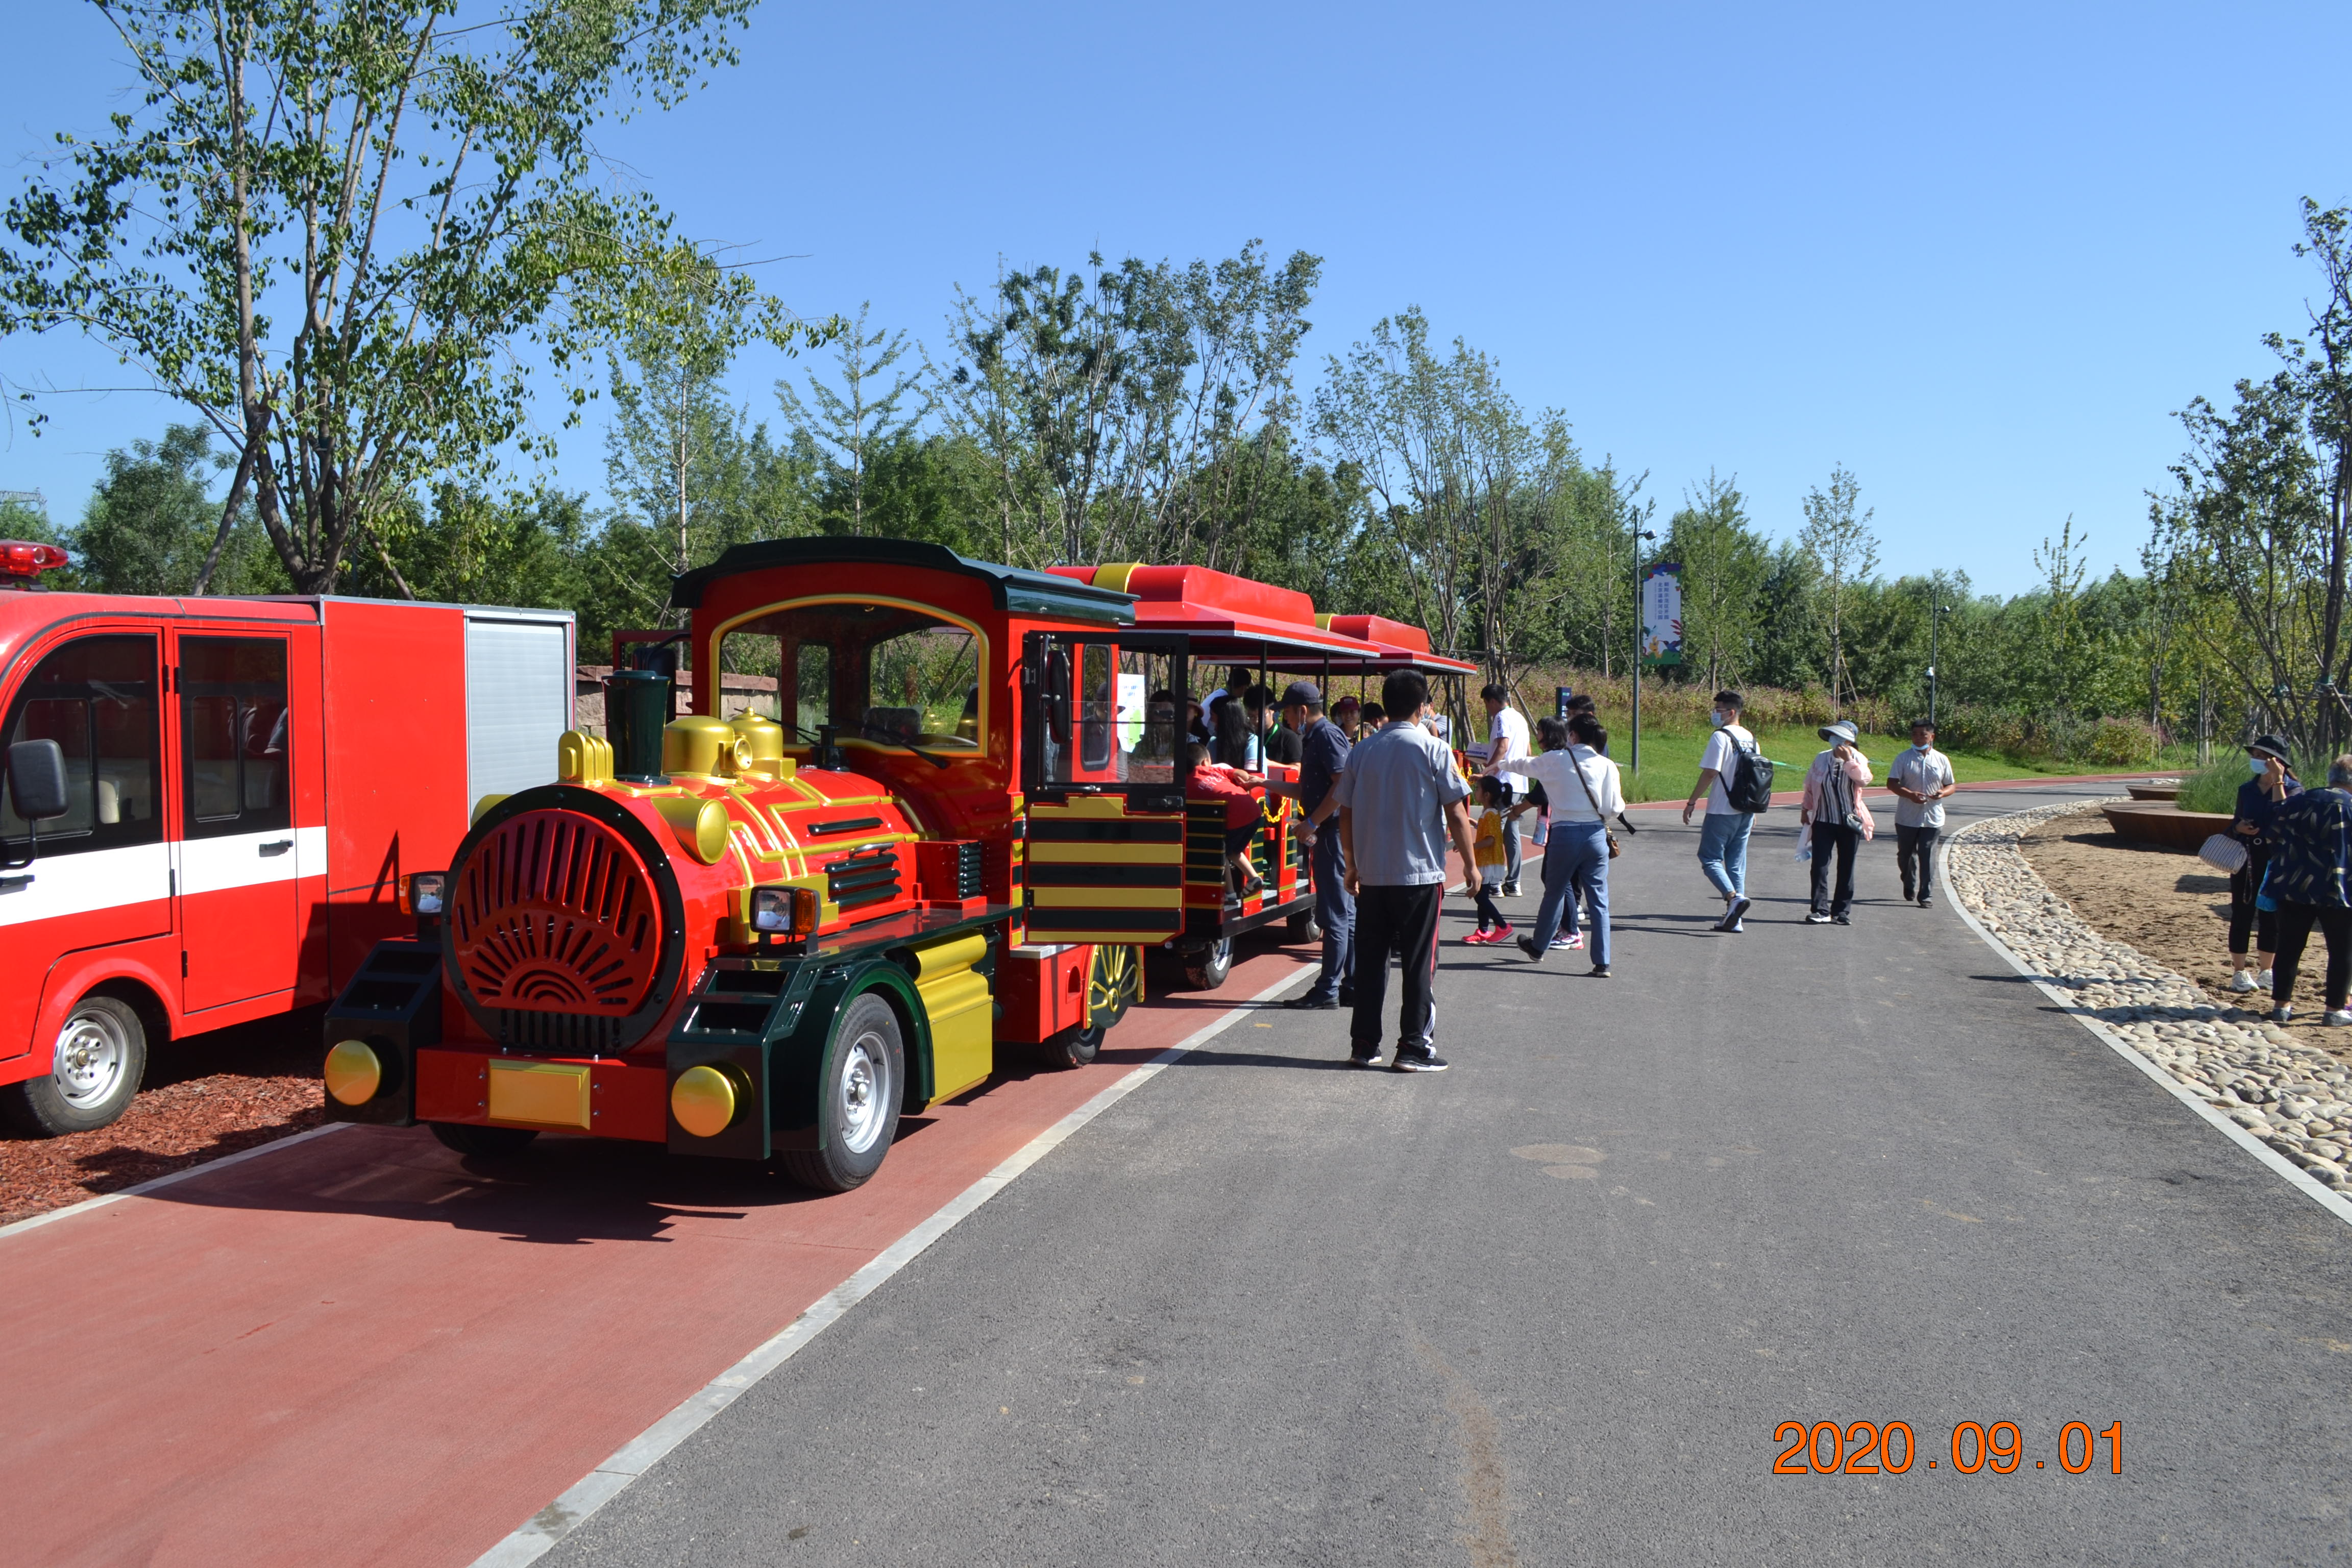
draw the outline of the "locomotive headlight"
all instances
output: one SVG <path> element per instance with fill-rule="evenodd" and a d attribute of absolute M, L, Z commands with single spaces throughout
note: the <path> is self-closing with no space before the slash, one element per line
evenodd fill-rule
<path fill-rule="evenodd" d="M 446 872 L 416 872 L 402 877 L 399 881 L 398 903 L 402 913 L 430 916 L 439 915 L 444 911 L 446 878 Z"/>
<path fill-rule="evenodd" d="M 760 887 L 751 890 L 750 909 L 751 929 L 771 935 L 806 935 L 814 931 L 817 923 L 818 899 L 814 888 L 790 887 Z"/>
<path fill-rule="evenodd" d="M 323 1074 L 326 1091 L 338 1102 L 350 1107 L 362 1106 L 375 1097 L 383 1080 L 383 1064 L 373 1048 L 359 1040 L 345 1040 L 338 1043 L 327 1053 Z"/>

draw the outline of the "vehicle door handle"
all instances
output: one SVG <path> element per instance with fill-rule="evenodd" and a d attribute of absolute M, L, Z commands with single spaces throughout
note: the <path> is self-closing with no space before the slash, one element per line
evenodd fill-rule
<path fill-rule="evenodd" d="M 32 872 L 15 875 L 0 875 L 0 891 L 12 891 L 26 887 L 36 879 Z"/>
<path fill-rule="evenodd" d="M 271 856 L 282 853 L 292 848 L 294 842 L 291 838 L 262 843 L 258 847 L 258 853 L 265 856 Z"/>

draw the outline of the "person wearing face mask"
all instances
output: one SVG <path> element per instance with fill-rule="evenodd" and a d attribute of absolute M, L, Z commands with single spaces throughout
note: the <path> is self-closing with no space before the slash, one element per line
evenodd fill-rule
<path fill-rule="evenodd" d="M 1935 724 L 1923 719 L 1910 725 L 1911 748 L 1897 755 L 1888 771 L 1887 786 L 1898 798 L 1895 813 L 1897 862 L 1904 899 L 1924 908 L 1930 906 L 1936 846 L 1946 819 L 1942 798 L 1955 792 L 1956 780 L 1949 760 L 1935 747 Z"/>
<path fill-rule="evenodd" d="M 1703 872 L 1723 900 L 1726 911 L 1714 929 L 1733 934 L 1743 931 L 1742 919 L 1751 904 L 1744 893 L 1747 856 L 1754 816 L 1736 808 L 1727 793 L 1741 754 L 1756 750 L 1754 735 L 1740 723 L 1745 700 L 1739 692 L 1726 690 L 1715 694 L 1713 718 L 1716 727 L 1703 752 L 1699 778 L 1683 810 L 1683 822 L 1687 826 L 1702 797 L 1707 801 L 1696 855 Z"/>
<path fill-rule="evenodd" d="M 2247 861 L 2231 879 L 2231 908 L 2227 947 L 2233 973 L 2229 989 L 2242 994 L 2271 987 L 2279 938 L 2277 913 L 2257 907 L 2274 843 L 2269 829 L 2280 806 L 2304 791 L 2287 759 L 2288 744 L 2273 733 L 2257 736 L 2247 747 L 2250 777 L 2239 785 L 2230 830 L 2246 847 Z M 2259 976 L 2250 960 L 2250 942 L 2263 957 Z"/>

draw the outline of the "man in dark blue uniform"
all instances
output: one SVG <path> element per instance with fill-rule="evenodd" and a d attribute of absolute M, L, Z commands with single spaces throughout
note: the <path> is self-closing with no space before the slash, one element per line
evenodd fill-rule
<path fill-rule="evenodd" d="M 1317 831 L 1309 825 L 1311 862 L 1316 891 L 1316 915 L 1322 932 L 1322 968 L 1307 992 L 1285 1005 L 1294 1008 L 1328 1011 L 1352 1005 L 1354 901 L 1346 889 L 1341 835 L 1332 826 Z M 1325 715 L 1321 692 L 1312 682 L 1295 680 L 1282 695 L 1284 719 L 1300 738 L 1300 775 L 1296 788 L 1302 821 L 1308 820 L 1326 804 L 1335 780 L 1344 770 L 1352 747 L 1344 731 Z"/>

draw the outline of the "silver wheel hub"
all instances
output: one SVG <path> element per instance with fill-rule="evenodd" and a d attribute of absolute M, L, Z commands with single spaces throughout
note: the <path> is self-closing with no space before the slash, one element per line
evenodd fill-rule
<path fill-rule="evenodd" d="M 59 1095 L 77 1110 L 87 1110 L 101 1104 L 114 1094 L 123 1077 L 129 1057 L 129 1045 L 117 1020 L 99 1013 L 78 1013 L 68 1019 L 58 1037 L 52 1077 Z"/>
<path fill-rule="evenodd" d="M 840 1081 L 840 1121 L 844 1144 L 850 1152 L 862 1154 L 876 1145 L 887 1119 L 887 1053 L 878 1034 L 864 1033 L 847 1045 Z"/>

